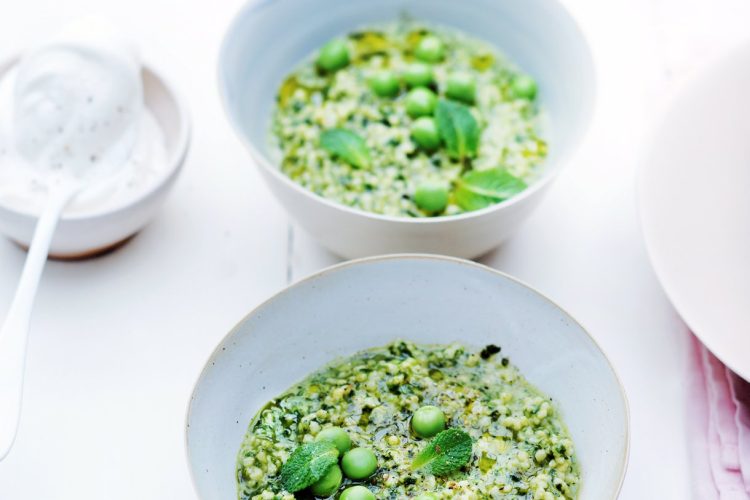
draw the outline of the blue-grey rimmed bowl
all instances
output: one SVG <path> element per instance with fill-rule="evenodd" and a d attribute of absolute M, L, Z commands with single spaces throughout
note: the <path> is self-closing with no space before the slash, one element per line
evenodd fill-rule
<path fill-rule="evenodd" d="M 245 431 L 254 414 L 269 400 L 334 359 L 401 338 L 421 343 L 447 343 L 455 341 L 477 347 L 492 343 L 502 346 L 502 350 L 532 383 L 553 398 L 571 433 L 583 476 L 579 500 L 612 500 L 617 497 L 625 471 L 628 455 L 628 410 L 623 388 L 607 358 L 587 332 L 572 317 L 540 293 L 506 275 L 472 262 L 429 255 L 396 255 L 362 260 L 334 266 L 282 291 L 247 315 L 220 343 L 206 365 L 193 391 L 187 418 L 187 452 L 196 489 L 203 500 L 227 500 L 236 499 L 236 459 Z"/>

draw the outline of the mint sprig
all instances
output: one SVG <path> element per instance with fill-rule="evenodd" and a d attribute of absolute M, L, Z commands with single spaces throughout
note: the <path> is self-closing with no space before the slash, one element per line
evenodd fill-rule
<path fill-rule="evenodd" d="M 415 458 L 411 465 L 412 471 L 421 469 L 437 476 L 447 475 L 467 464 L 471 459 L 473 442 L 470 436 L 463 430 L 452 428 L 438 433 L 419 455 Z"/>
<path fill-rule="evenodd" d="M 446 145 L 446 151 L 451 158 L 462 161 L 466 158 L 477 156 L 480 134 L 480 128 L 469 107 L 453 101 L 442 99 L 438 102 L 435 112 L 435 118 L 439 134 Z"/>
<path fill-rule="evenodd" d="M 357 134 L 348 130 L 340 128 L 336 128 L 323 131 L 320 137 L 320 145 L 331 154 L 336 157 L 356 168 L 369 168 L 372 162 L 370 151 L 366 144 L 364 139 Z"/>
<path fill-rule="evenodd" d="M 456 202 L 463 210 L 469 211 L 481 209 L 500 202 L 526 189 L 527 185 L 523 180 L 510 174 L 507 170 L 500 168 L 478 171 L 470 171 L 461 176 L 456 183 L 454 194 Z"/>
<path fill-rule="evenodd" d="M 312 485 L 322 478 L 338 461 L 339 451 L 333 443 L 325 441 L 303 444 L 295 450 L 281 468 L 280 480 L 283 487 L 286 491 L 293 493 L 300 491 Z"/>

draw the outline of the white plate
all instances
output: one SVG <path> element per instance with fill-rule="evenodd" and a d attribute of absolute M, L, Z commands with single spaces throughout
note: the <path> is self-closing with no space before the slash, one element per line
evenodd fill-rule
<path fill-rule="evenodd" d="M 639 172 L 639 201 L 643 228 L 653 267 L 674 306 L 691 329 L 718 358 L 745 379 L 750 379 L 750 43 L 735 50 L 705 70 L 679 93 L 657 128 Z"/>
<path fill-rule="evenodd" d="M 615 500 L 624 476 L 628 450 L 628 410 L 623 390 L 611 365 L 590 336 L 574 319 L 541 294 L 501 273 L 472 262 L 436 256 L 402 255 L 355 261 L 332 267 L 284 290 L 253 311 L 234 328 L 214 351 L 194 389 L 187 420 L 187 451 L 197 491 L 203 500 L 236 499 L 235 458 L 251 417 L 271 398 L 333 359 L 402 338 L 422 343 L 462 342 L 477 347 L 496 342 L 525 376 L 558 404 L 572 435 L 583 476 L 580 500 Z"/>

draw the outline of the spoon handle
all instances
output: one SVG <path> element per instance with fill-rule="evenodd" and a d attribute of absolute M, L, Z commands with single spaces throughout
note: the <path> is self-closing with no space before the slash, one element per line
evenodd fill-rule
<path fill-rule="evenodd" d="M 20 415 L 27 339 L 33 303 L 55 230 L 63 210 L 78 190 L 70 187 L 53 194 L 37 222 L 26 260 L 15 295 L 0 332 L 0 460 L 4 459 L 10 450 L 15 439 Z"/>

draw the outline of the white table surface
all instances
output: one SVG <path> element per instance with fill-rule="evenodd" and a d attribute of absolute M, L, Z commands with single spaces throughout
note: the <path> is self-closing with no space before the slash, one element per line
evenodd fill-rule
<path fill-rule="evenodd" d="M 192 385 L 214 345 L 245 313 L 285 285 L 337 260 L 295 227 L 269 193 L 224 118 L 216 91 L 216 57 L 223 30 L 244 0 L 0 0 L 0 57 L 29 45 L 64 21 L 97 11 L 112 17 L 139 41 L 144 55 L 164 68 L 180 85 L 191 106 L 194 123 L 192 148 L 181 180 L 158 218 L 127 246 L 103 258 L 77 263 L 51 262 L 45 271 L 33 321 L 29 346 L 24 410 L 16 447 L 0 467 L 0 500 L 194 499 L 183 447 L 184 412 Z M 549 196 L 519 233 L 501 249 L 484 258 L 484 262 L 521 278 L 551 296 L 583 323 L 610 356 L 628 392 L 632 415 L 632 448 L 630 464 L 621 499 L 689 499 L 685 383 L 687 341 L 686 330 L 665 299 L 648 264 L 639 230 L 634 191 L 634 173 L 643 137 L 679 81 L 720 52 L 744 38 L 750 3 L 739 0 L 566 0 L 591 41 L 598 69 L 599 87 L 596 117 L 580 153 L 551 189 Z M 0 238 L 0 317 L 9 304 L 25 254 L 14 245 Z"/>

